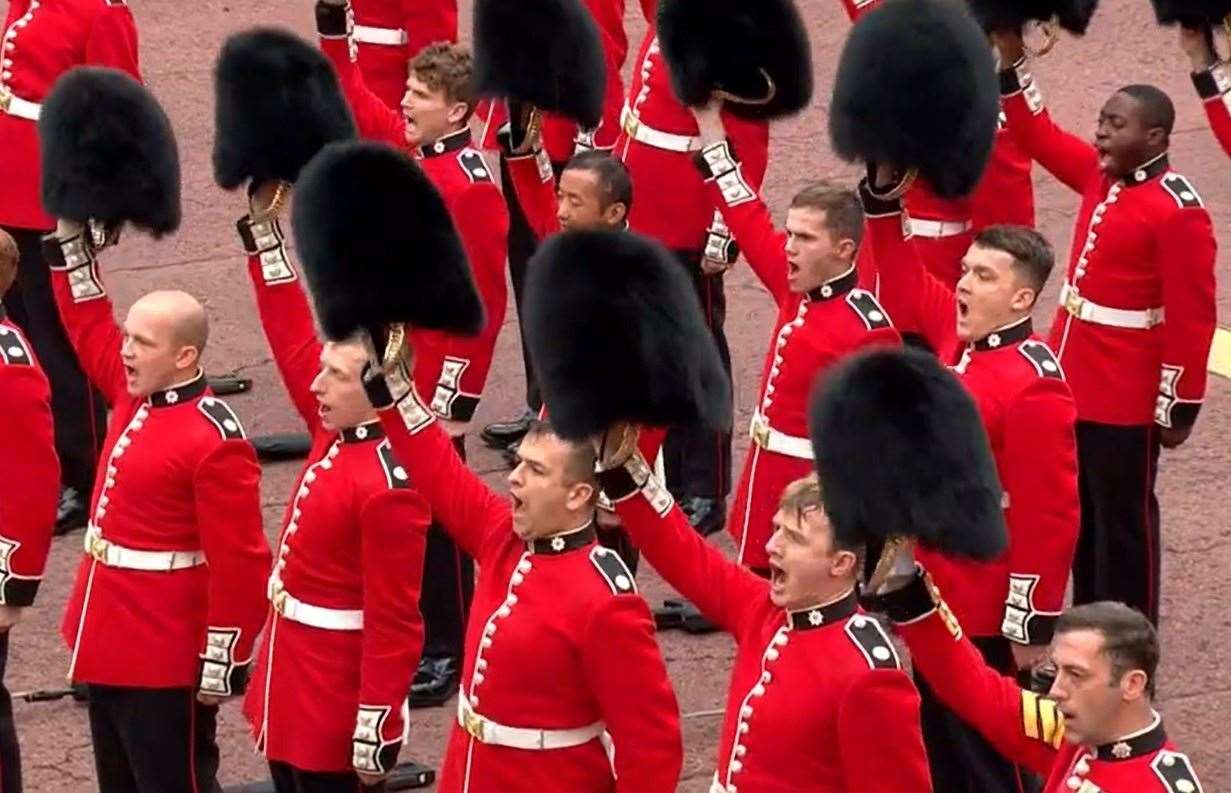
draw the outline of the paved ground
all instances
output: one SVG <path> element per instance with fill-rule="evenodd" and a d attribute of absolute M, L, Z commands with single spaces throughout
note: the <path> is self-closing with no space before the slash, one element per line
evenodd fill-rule
<path fill-rule="evenodd" d="M 237 371 L 256 380 L 255 393 L 233 401 L 252 433 L 297 429 L 254 318 L 233 221 L 244 212 L 244 200 L 216 189 L 208 167 L 212 136 L 211 64 L 223 35 L 256 24 L 277 24 L 310 33 L 311 0 L 130 0 L 141 27 L 143 66 L 150 85 L 165 103 L 177 130 L 185 163 L 185 222 L 180 234 L 158 244 L 134 237 L 103 261 L 105 276 L 120 311 L 149 287 L 176 285 L 203 297 L 214 320 L 211 372 Z M 1220 504 L 1229 468 L 1225 441 L 1231 428 L 1231 400 L 1226 381 L 1214 382 L 1196 436 L 1183 450 L 1165 454 L 1161 489 L 1165 518 L 1164 661 L 1160 694 L 1171 734 L 1193 757 L 1209 791 L 1231 787 L 1225 725 L 1231 710 L 1231 672 L 1220 656 L 1231 646 L 1231 618 L 1221 580 L 1231 562 L 1231 532 Z M 1224 236 L 1231 218 L 1231 168 L 1206 128 L 1171 33 L 1154 28 L 1145 1 L 1106 3 L 1085 42 L 1066 41 L 1035 70 L 1059 120 L 1081 134 L 1090 134 L 1099 104 L 1117 84 L 1153 81 L 1169 91 L 1180 106 L 1173 162 L 1197 183 Z M 828 88 L 846 23 L 834 0 L 800 0 L 810 24 L 819 76 L 815 105 L 806 115 L 775 127 L 767 197 L 780 213 L 792 192 L 813 178 L 854 175 L 828 153 L 825 132 Z M 661 641 L 685 715 L 687 756 L 680 791 L 701 793 L 712 771 L 713 751 L 732 644 L 724 636 L 690 640 L 667 634 Z M 18 705 L 29 791 L 91 791 L 92 765 L 84 710 L 68 703 Z M 56 541 L 39 606 L 17 631 L 7 679 L 14 690 L 58 685 L 68 662 L 56 629 L 79 549 L 77 536 Z M 737 377 L 737 426 L 746 421 L 772 315 L 770 302 L 742 269 L 730 277 L 729 329 Z M 478 421 L 505 416 L 519 407 L 521 372 L 512 310 Z M 223 781 L 228 784 L 263 775 L 263 762 L 253 751 L 236 705 L 227 705 L 222 716 Z M 1040 226 L 1061 250 L 1067 250 L 1076 198 L 1044 173 L 1037 173 Z M 415 714 L 412 756 L 437 763 L 450 713 L 443 709 Z M 266 527 L 272 538 L 297 465 L 268 466 L 264 486 Z M 478 453 L 475 460 L 498 486 L 503 473 L 493 455 Z M 649 570 L 640 582 L 648 597 L 659 598 L 668 590 Z M 630 2 L 629 26 L 634 49 L 644 27 Z"/>

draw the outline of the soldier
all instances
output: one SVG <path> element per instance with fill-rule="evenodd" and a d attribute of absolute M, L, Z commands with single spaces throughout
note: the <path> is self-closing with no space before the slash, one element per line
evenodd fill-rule
<path fill-rule="evenodd" d="M 389 107 L 396 110 L 406 92 L 406 78 L 410 61 L 430 44 L 440 42 L 452 43 L 457 41 L 458 14 L 456 0 L 353 0 L 354 22 L 352 38 L 357 50 L 356 62 L 366 84 Z"/>
<path fill-rule="evenodd" d="M 199 363 L 209 335 L 205 311 L 193 297 L 178 291 L 153 291 L 132 304 L 121 331 L 99 275 L 92 233 L 72 221 L 61 220 L 44 248 L 62 318 L 84 368 L 112 409 L 82 560 L 61 627 L 71 653 L 69 680 L 90 685 L 90 721 L 99 785 L 102 793 L 160 793 L 214 789 L 219 754 L 214 736 L 218 703 L 243 692 L 263 614 L 262 582 L 270 567 L 270 552 L 262 530 L 258 464 L 234 411 L 210 393 Z"/>
<path fill-rule="evenodd" d="M 1212 40 L 1208 28 L 1181 27 L 1180 43 L 1182 49 L 1189 58 L 1192 66 L 1192 80 L 1205 109 L 1215 136 L 1224 150 L 1231 156 L 1231 66 L 1221 61 L 1212 45 Z"/>
<path fill-rule="evenodd" d="M 57 452 L 61 462 L 62 489 L 56 527 L 62 533 L 86 525 L 107 408 L 99 394 L 91 388 L 60 322 L 41 249 L 41 236 L 56 226 L 40 201 L 40 161 L 37 124 L 42 104 L 58 77 L 78 65 L 110 66 L 139 77 L 137 32 L 131 11 L 124 0 L 13 0 L 9 3 L 0 50 L 0 172 L 4 172 L 5 192 L 0 207 L 0 226 L 16 239 L 21 255 L 16 286 L 3 299 L 11 320 L 23 329 L 50 380 Z"/>
<path fill-rule="evenodd" d="M 898 561 L 905 573 L 887 584 L 870 606 L 887 612 L 911 651 L 912 663 L 946 704 L 980 732 L 1007 757 L 1047 777 L 1042 793 L 1125 790 L 1146 793 L 1197 793 L 1202 787 L 1187 756 L 1176 750 L 1153 706 L 1160 649 L 1155 628 L 1142 614 L 1122 604 L 1104 601 L 1072 607 L 1058 617 L 1049 652 L 1054 680 L 1045 694 L 1023 688 L 985 665 L 929 577 L 903 551 Z"/>
<path fill-rule="evenodd" d="M 469 793 L 550 790 L 664 793 L 675 790 L 683 758 L 678 712 L 646 603 L 637 594 L 632 575 L 616 553 L 597 545 L 593 520 L 598 488 L 594 478 L 594 453 L 589 443 L 564 441 L 548 423 L 536 423 L 521 442 L 518 465 L 509 476 L 510 495 L 507 501 L 488 488 L 456 455 L 439 423 L 409 382 L 390 376 L 392 394 L 379 376 L 367 385 L 396 453 L 441 524 L 480 565 L 474 610 L 487 618 L 470 623 L 456 726 L 451 735 L 440 784 L 441 789 Z"/>
<path fill-rule="evenodd" d="M 858 287 L 860 276 L 855 262 L 863 232 L 863 215 L 854 192 L 823 182 L 807 187 L 792 199 L 784 230 L 775 229 L 765 204 L 748 184 L 737 151 L 726 139 L 716 104 L 695 111 L 702 148 L 694 158 L 710 198 L 757 277 L 773 297 L 778 309 L 749 434 L 753 445 L 744 465 L 727 526 L 736 544 L 738 561 L 768 579 L 770 570 L 766 547 L 773 530 L 773 516 L 784 488 L 812 470 L 812 448 L 807 436 L 806 407 L 808 394 L 819 372 L 848 353 L 868 344 L 897 344 L 901 342 L 886 312 L 872 293 Z"/>
<path fill-rule="evenodd" d="M 504 273 L 508 219 L 503 200 L 482 154 L 471 146 L 469 122 L 474 105 L 470 55 L 457 45 L 433 44 L 413 59 L 401 112 L 386 108 L 369 90 L 348 53 L 346 1 L 320 0 L 316 9 L 322 49 L 334 64 L 362 135 L 411 152 L 444 197 L 467 254 L 486 311 L 485 331 L 474 338 L 436 332 L 418 332 L 416 382 L 426 389 L 423 395 L 443 422 L 464 458 L 465 433 L 477 407 L 491 364 L 495 342 L 503 323 L 507 294 Z M 429 532 L 421 606 L 425 617 L 426 637 L 412 704 L 443 704 L 456 686 L 474 580 L 473 561 L 460 552 L 443 529 L 435 525 Z"/>
<path fill-rule="evenodd" d="M 886 172 L 875 189 L 865 181 L 860 187 L 868 224 L 867 241 L 879 266 L 882 299 L 904 332 L 918 332 L 960 378 L 976 401 L 996 460 L 1010 540 L 1007 554 L 990 564 L 973 564 L 920 550 L 987 664 L 1003 674 L 1031 670 L 1045 651 L 1064 600 L 1080 522 L 1075 441 L 1076 410 L 1062 370 L 1050 348 L 1033 333 L 1031 312 L 1055 262 L 1051 248 L 1038 233 L 1022 227 L 994 226 L 981 230 L 963 260 L 964 273 L 955 293 L 928 271 L 909 239 L 903 234 L 901 201 L 881 196 L 893 190 Z M 946 709 L 922 680 L 924 728 L 936 788 L 1019 791 L 1017 772 L 985 740 Z"/>
<path fill-rule="evenodd" d="M 1013 64 L 1001 72 L 1002 103 L 1010 127 L 1021 146 L 1066 185 L 1082 194 L 1071 257 L 1050 340 L 1071 386 L 1077 409 L 1077 443 L 1082 524 L 1073 573 L 1075 603 L 1111 599 L 1131 604 L 1156 623 L 1158 616 L 1160 557 L 1159 509 L 1154 489 L 1160 447 L 1175 448 L 1189 438 L 1205 394 L 1207 361 L 1215 324 L 1215 244 L 1210 217 L 1191 182 L 1170 168 L 1167 153 L 1175 110 L 1168 96 L 1153 86 L 1131 85 L 1116 92 L 1102 108 L 1093 146 L 1063 131 L 1052 121 L 1026 64 L 1020 34 L 999 32 L 996 37 L 1003 64 Z"/>
<path fill-rule="evenodd" d="M 317 341 L 310 309 L 299 285 L 299 275 L 287 255 L 277 213 L 286 193 L 270 182 L 254 190 L 252 213 L 238 222 L 263 326 L 277 365 L 302 420 L 313 432 L 314 446 L 288 505 L 269 588 L 272 606 L 257 661 L 256 679 L 244 706 L 259 748 L 268 759 L 278 792 L 331 791 L 374 790 L 393 767 L 408 727 L 403 708 L 422 644 L 423 626 L 417 609 L 429 512 L 395 459 L 379 423 L 362 390 L 359 373 L 366 358 L 362 344 Z"/>
<path fill-rule="evenodd" d="M 20 749 L 13 719 L 11 699 L 3 680 L 7 664 L 10 632 L 22 618 L 25 609 L 32 605 L 40 584 L 54 528 L 59 481 L 59 464 L 55 454 L 49 385 L 31 347 L 19 328 L 8 320 L 0 304 L 0 413 L 3 417 L 5 452 L 0 458 L 0 560 L 0 791 L 22 793 Z M 16 278 L 20 250 L 10 235 L 0 230 L 0 297 L 7 292 Z"/>

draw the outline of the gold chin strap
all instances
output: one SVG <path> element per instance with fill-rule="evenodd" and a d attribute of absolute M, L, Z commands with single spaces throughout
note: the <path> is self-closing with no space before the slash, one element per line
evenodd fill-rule
<path fill-rule="evenodd" d="M 638 452 L 639 427 L 630 423 L 619 423 L 611 427 L 603 436 L 601 440 L 595 467 L 598 473 L 618 468 L 630 459 Z"/>
<path fill-rule="evenodd" d="M 863 589 L 866 592 L 876 593 L 889 577 L 893 570 L 898 553 L 913 542 L 907 537 L 894 537 L 885 542 L 878 560 L 871 576 L 864 584 Z"/>
<path fill-rule="evenodd" d="M 402 359 L 402 354 L 405 343 L 405 325 L 401 323 L 396 323 L 388 326 L 388 337 L 382 357 L 382 369 L 387 375 L 395 372 Z"/>
<path fill-rule="evenodd" d="M 752 106 L 763 106 L 768 104 L 776 97 L 776 84 L 764 68 L 760 68 L 759 71 L 766 85 L 766 92 L 761 97 L 745 97 L 736 95 L 722 89 L 715 89 L 713 93 L 714 97 L 737 104 Z"/>
<path fill-rule="evenodd" d="M 907 193 L 918 177 L 918 169 L 914 168 L 910 168 L 892 187 L 885 192 L 881 192 L 871 187 L 872 178 L 870 172 L 868 181 L 870 190 L 876 198 L 883 200 L 890 201 L 899 199 Z"/>
<path fill-rule="evenodd" d="M 1058 42 L 1059 38 L 1054 21 L 1037 22 L 1037 28 L 1043 39 L 1039 46 L 1035 47 L 1027 46 L 1024 47 L 1028 55 L 1034 58 L 1040 58 L 1052 51 Z"/>

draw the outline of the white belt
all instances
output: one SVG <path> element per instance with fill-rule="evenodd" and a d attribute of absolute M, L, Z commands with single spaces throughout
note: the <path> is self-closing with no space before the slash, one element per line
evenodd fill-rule
<path fill-rule="evenodd" d="M 630 138 L 655 148 L 682 153 L 698 151 L 702 148 L 702 143 L 699 137 L 661 131 L 649 127 L 642 123 L 630 107 L 626 104 L 623 108 L 621 114 L 621 126 L 623 130 Z"/>
<path fill-rule="evenodd" d="M 203 551 L 148 551 L 125 548 L 103 538 L 98 528 L 90 524 L 84 536 L 84 549 L 86 554 L 107 567 L 144 571 L 167 572 L 195 567 L 205 563 L 205 557 Z"/>
<path fill-rule="evenodd" d="M 350 610 L 319 607 L 298 600 L 283 588 L 281 582 L 277 581 L 273 587 L 273 593 L 270 600 L 275 611 L 284 618 L 308 626 L 326 630 L 343 631 L 361 631 L 364 623 L 362 610 Z"/>
<path fill-rule="evenodd" d="M 757 412 L 752 418 L 749 431 L 750 438 L 760 447 L 768 451 L 801 459 L 812 460 L 814 455 L 810 438 L 793 437 L 772 428 L 767 419 Z"/>
<path fill-rule="evenodd" d="M 390 46 L 402 46 L 408 44 L 408 33 L 402 29 L 373 27 L 364 25 L 355 25 L 352 34 L 353 40 L 359 43 Z"/>
<path fill-rule="evenodd" d="M 605 729 L 604 723 L 598 722 L 582 727 L 570 729 L 544 730 L 504 726 L 487 719 L 474 711 L 464 692 L 459 692 L 457 720 L 460 726 L 475 739 L 485 744 L 527 750 L 542 750 L 559 749 L 582 745 L 601 736 Z"/>
<path fill-rule="evenodd" d="M 32 121 L 38 121 L 41 113 L 41 104 L 28 101 L 14 95 L 7 88 L 0 86 L 0 111 L 16 117 Z"/>
<path fill-rule="evenodd" d="M 1129 329 L 1149 329 L 1164 322 L 1164 311 L 1163 307 L 1139 310 L 1118 309 L 1099 305 L 1080 295 L 1077 288 L 1066 283 L 1060 291 L 1059 302 L 1072 317 L 1091 323 Z"/>
<path fill-rule="evenodd" d="M 913 218 L 909 219 L 911 235 L 918 237 L 937 239 L 961 235 L 971 230 L 972 226 L 971 221 L 941 221 Z"/>

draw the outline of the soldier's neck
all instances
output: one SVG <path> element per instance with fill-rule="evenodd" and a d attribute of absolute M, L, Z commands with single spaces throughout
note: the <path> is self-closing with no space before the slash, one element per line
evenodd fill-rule
<path fill-rule="evenodd" d="M 1152 728 L 1160 717 L 1149 702 L 1143 701 L 1126 705 L 1112 722 L 1108 724 L 1107 728 L 1104 733 L 1105 738 L 1096 742 L 1100 746 L 1133 737 Z"/>

